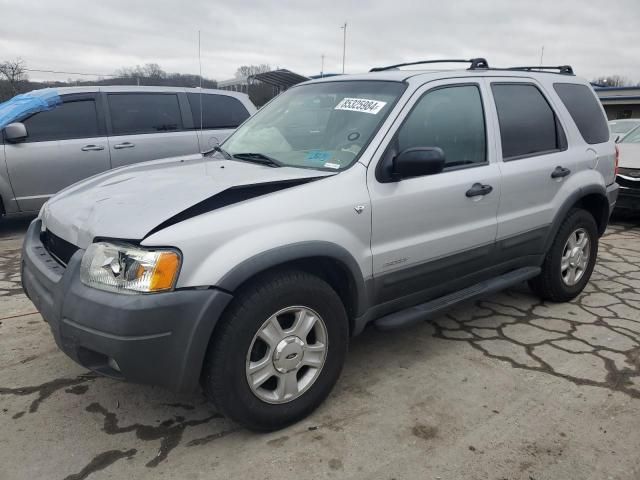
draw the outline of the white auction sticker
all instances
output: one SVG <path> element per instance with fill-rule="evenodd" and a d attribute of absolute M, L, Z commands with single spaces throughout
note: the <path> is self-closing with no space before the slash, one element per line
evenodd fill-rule
<path fill-rule="evenodd" d="M 324 168 L 338 169 L 340 168 L 340 164 L 332 163 L 328 162 L 324 164 Z"/>
<path fill-rule="evenodd" d="M 385 106 L 387 102 L 360 98 L 344 98 L 335 108 L 335 110 L 344 110 L 375 114 L 379 113 L 381 109 Z"/>

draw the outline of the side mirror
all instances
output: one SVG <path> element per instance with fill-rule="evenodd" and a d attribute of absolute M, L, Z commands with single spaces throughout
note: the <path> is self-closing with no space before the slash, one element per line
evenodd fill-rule
<path fill-rule="evenodd" d="M 443 150 L 438 147 L 417 147 L 406 149 L 399 153 L 393 160 L 392 174 L 395 180 L 406 178 L 436 174 L 443 171 L 445 164 L 445 155 Z"/>
<path fill-rule="evenodd" d="M 17 122 L 6 125 L 4 129 L 4 135 L 6 140 L 11 143 L 17 143 L 25 140 L 28 135 L 26 127 L 23 123 Z"/>

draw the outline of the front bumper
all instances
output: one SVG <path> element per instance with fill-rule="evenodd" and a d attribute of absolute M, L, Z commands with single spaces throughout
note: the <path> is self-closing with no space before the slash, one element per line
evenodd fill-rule
<path fill-rule="evenodd" d="M 175 391 L 189 391 L 197 387 L 208 343 L 216 323 L 232 297 L 228 293 L 214 289 L 186 289 L 163 293 L 130 295 L 103 291 L 86 286 L 80 281 L 79 270 L 83 250 L 76 251 L 65 268 L 55 261 L 40 241 L 40 221 L 36 219 L 31 223 L 25 238 L 22 255 L 22 281 L 25 292 L 50 326 L 57 345 L 70 357 L 84 367 L 104 375 L 136 382 L 162 386 Z"/>
<path fill-rule="evenodd" d="M 624 210 L 640 211 L 640 178 L 634 178 L 623 176 L 618 176 L 617 181 L 620 185 L 619 196 L 616 206 L 617 209 Z"/>

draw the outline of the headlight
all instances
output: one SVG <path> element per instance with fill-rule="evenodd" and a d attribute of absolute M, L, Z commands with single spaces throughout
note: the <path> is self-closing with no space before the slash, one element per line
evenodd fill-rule
<path fill-rule="evenodd" d="M 170 290 L 174 287 L 179 271 L 181 260 L 180 256 L 176 251 L 165 249 L 147 249 L 131 245 L 100 242 L 91 245 L 86 251 L 82 259 L 80 278 L 85 285 L 99 289 L 123 293 L 130 293 L 141 292 L 146 293 Z"/>

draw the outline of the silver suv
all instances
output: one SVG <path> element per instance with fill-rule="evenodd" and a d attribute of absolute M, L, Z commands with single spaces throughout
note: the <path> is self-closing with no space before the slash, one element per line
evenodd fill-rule
<path fill-rule="evenodd" d="M 206 155 L 144 163 L 97 176 L 72 186 L 50 200 L 29 228 L 23 251 L 23 286 L 50 326 L 58 346 L 81 365 L 107 376 L 184 390 L 201 386 L 222 413 L 252 429 L 275 430 L 305 417 L 325 399 L 340 375 L 350 338 L 372 323 L 382 330 L 410 326 L 455 304 L 527 281 L 537 296 L 561 303 L 577 296 L 589 280 L 618 189 L 615 182 L 616 156 L 602 108 L 588 82 L 575 77 L 568 66 L 549 72 L 531 68 L 491 69 L 483 59 L 475 59 L 468 70 L 408 71 L 395 66 L 360 75 L 334 77 L 301 84 L 280 95 L 235 131 L 222 145 Z"/>
<path fill-rule="evenodd" d="M 180 155 L 197 154 L 212 147 L 223 140 L 256 109 L 246 94 L 216 90 L 186 88 L 118 86 L 114 87 L 69 87 L 45 90 L 56 95 L 59 104 L 52 109 L 44 111 L 11 111 L 17 117 L 0 132 L 0 215 L 27 212 L 37 212 L 48 198 L 60 190 L 78 181 L 107 170 L 139 162 Z M 31 93 L 37 94 L 45 91 L 39 90 Z"/>

